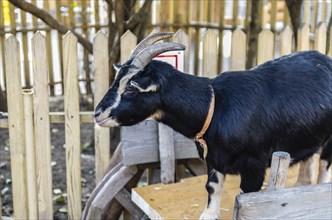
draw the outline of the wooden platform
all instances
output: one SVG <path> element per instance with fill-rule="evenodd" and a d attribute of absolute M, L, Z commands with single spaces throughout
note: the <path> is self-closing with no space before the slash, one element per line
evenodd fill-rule
<path fill-rule="evenodd" d="M 137 188 L 132 189 L 132 200 L 152 219 L 198 219 L 205 207 L 207 199 L 207 194 L 205 190 L 206 175 L 203 176 L 195 177 L 185 179 L 178 183 L 168 185 L 158 184 Z M 222 198 L 222 203 L 220 209 L 222 219 L 233 219 L 233 212 L 235 196 L 239 194 L 240 176 L 235 176 L 227 175 Z M 286 187 L 291 187 L 296 183 L 299 166 L 297 165 L 289 169 Z M 262 188 L 267 185 L 267 180 Z M 268 171 L 266 177 L 268 177 L 269 173 Z"/>

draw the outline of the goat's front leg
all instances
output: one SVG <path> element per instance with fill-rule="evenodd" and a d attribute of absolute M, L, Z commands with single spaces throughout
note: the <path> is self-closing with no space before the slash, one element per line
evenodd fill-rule
<path fill-rule="evenodd" d="M 208 200 L 207 205 L 203 213 L 201 214 L 200 219 L 203 220 L 219 219 L 220 215 L 220 209 L 221 195 L 225 178 L 225 175 L 215 170 L 208 166 L 208 179 L 206 185 L 206 189 L 208 193 Z"/>

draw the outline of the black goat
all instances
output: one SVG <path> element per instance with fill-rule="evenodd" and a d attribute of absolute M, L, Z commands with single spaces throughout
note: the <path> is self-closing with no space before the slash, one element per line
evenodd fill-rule
<path fill-rule="evenodd" d="M 329 57 L 314 51 L 300 52 L 267 62 L 249 71 L 226 72 L 212 79 L 192 76 L 178 71 L 168 64 L 158 61 L 150 61 L 153 57 L 163 52 L 173 50 L 183 50 L 184 46 L 174 43 L 161 43 L 148 46 L 162 38 L 171 37 L 170 33 L 157 33 L 138 45 L 131 58 L 122 66 L 117 66 L 118 70 L 116 78 L 109 90 L 97 107 L 95 113 L 95 120 L 101 126 L 111 126 L 115 125 L 126 126 L 132 125 L 150 117 L 168 125 L 177 131 L 190 138 L 195 138 L 206 122 L 209 109 L 213 108 L 212 120 L 203 136 L 208 146 L 206 161 L 208 165 L 208 180 L 206 187 L 209 194 L 208 204 L 200 219 L 219 219 L 220 195 L 225 174 L 241 174 L 241 189 L 245 192 L 257 191 L 261 189 L 265 174 L 273 151 L 285 151 L 290 153 L 293 163 L 309 158 L 322 147 L 321 160 L 322 167 L 319 182 L 328 181 L 328 170 L 331 164 L 332 156 L 332 61 Z M 201 157 L 203 157 L 203 149 L 197 140 L 197 148 Z M 215 99 L 215 106 L 209 104 Z"/>

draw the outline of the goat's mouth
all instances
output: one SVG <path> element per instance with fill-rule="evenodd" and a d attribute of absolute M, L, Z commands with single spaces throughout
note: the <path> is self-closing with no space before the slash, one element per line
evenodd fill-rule
<path fill-rule="evenodd" d="M 116 120 L 111 117 L 106 118 L 101 120 L 99 120 L 95 118 L 96 123 L 100 126 L 103 127 L 112 127 L 119 126 L 119 124 Z"/>

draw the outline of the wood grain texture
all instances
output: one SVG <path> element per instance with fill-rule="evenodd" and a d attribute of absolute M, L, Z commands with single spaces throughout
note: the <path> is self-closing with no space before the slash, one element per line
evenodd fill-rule
<path fill-rule="evenodd" d="M 66 158 L 66 177 L 67 183 L 68 205 L 68 219 L 81 219 L 81 214 L 81 159 L 80 155 L 81 151 L 80 142 L 80 129 L 79 106 L 78 70 L 77 47 L 77 39 L 73 33 L 69 32 L 63 37 L 64 75 L 64 101 L 65 123 L 65 136 Z"/>
<path fill-rule="evenodd" d="M 121 51 L 120 60 L 121 64 L 122 64 L 127 61 L 131 54 L 131 53 L 136 46 L 137 44 L 137 37 L 129 30 L 128 30 L 121 36 L 120 45 Z"/>
<path fill-rule="evenodd" d="M 268 191 L 280 189 L 284 188 L 286 181 L 288 169 L 290 162 L 290 157 L 289 153 L 283 152 L 274 152 L 272 156 L 272 159 L 270 172 L 267 189 Z"/>
<path fill-rule="evenodd" d="M 281 33 L 280 36 L 280 54 L 281 56 L 290 54 L 292 51 L 292 41 L 293 33 L 289 25 L 287 25 Z"/>
<path fill-rule="evenodd" d="M 173 38 L 173 42 L 176 42 L 182 44 L 186 46 L 186 50 L 184 52 L 184 71 L 185 73 L 189 73 L 189 63 L 190 57 L 189 59 L 190 51 L 190 46 L 189 37 L 185 32 L 184 30 L 180 29 L 174 34 Z M 185 1 L 183 1 L 179 4 L 189 4 Z M 175 11 L 177 11 L 176 9 Z"/>
<path fill-rule="evenodd" d="M 332 183 L 327 184 L 323 184 L 311 186 L 304 186 L 288 189 L 282 189 L 265 193 L 267 192 L 248 193 L 237 196 L 235 205 L 234 216 L 235 219 L 258 219 L 256 218 L 265 219 L 331 219 L 332 213 Z"/>
<path fill-rule="evenodd" d="M 203 37 L 203 61 L 202 74 L 203 76 L 211 78 L 216 76 L 218 72 L 218 57 L 217 40 L 217 36 L 214 30 L 208 29 Z"/>
<path fill-rule="evenodd" d="M 94 78 L 95 89 L 94 94 L 94 106 L 96 107 L 105 94 L 109 87 L 109 65 L 108 56 L 109 58 L 108 49 L 108 40 L 106 35 L 100 31 L 99 31 L 94 38 L 93 45 L 93 50 L 94 58 L 93 62 Z M 110 152 L 110 132 L 109 128 L 99 128 L 99 127 L 95 129 L 95 153 L 96 161 L 95 159 L 96 173 L 96 182 L 98 183 L 102 178 L 106 170 L 111 157 Z"/>
<path fill-rule="evenodd" d="M 274 57 L 274 34 L 269 30 L 267 29 L 265 29 L 259 33 L 258 38 L 258 46 L 257 61 L 257 65 L 261 64 L 269 60 L 272 60 Z"/>
<path fill-rule="evenodd" d="M 24 114 L 25 133 L 26 153 L 26 162 L 27 184 L 28 206 L 28 219 L 38 219 L 38 207 L 37 186 L 36 163 L 36 150 L 35 139 L 34 126 L 33 103 L 33 90 L 23 90 Z"/>
<path fill-rule="evenodd" d="M 310 48 L 310 42 L 309 37 L 310 33 L 310 29 L 308 25 L 309 24 L 302 24 L 299 28 L 298 32 L 297 47 L 297 51 L 302 51 L 311 49 Z M 308 1 L 303 1 L 306 2 L 310 2 Z"/>
<path fill-rule="evenodd" d="M 33 75 L 34 81 L 33 85 L 34 89 L 34 105 L 35 131 L 36 153 L 37 175 L 38 204 L 39 210 L 39 219 L 49 219 L 53 218 L 52 180 L 51 159 L 50 129 L 49 112 L 49 104 L 48 81 L 49 72 L 48 69 L 45 38 L 39 31 L 32 37 L 32 45 Z"/>
<path fill-rule="evenodd" d="M 246 36 L 244 32 L 240 29 L 236 29 L 233 33 L 232 37 L 231 56 L 231 70 L 234 71 L 241 70 L 245 70 L 246 56 L 247 47 L 246 44 Z"/>
<path fill-rule="evenodd" d="M 324 54 L 326 53 L 326 47 L 327 29 L 325 23 L 320 22 L 317 27 L 315 31 L 315 40 L 314 49 Z"/>
<path fill-rule="evenodd" d="M 158 146 L 159 145 L 158 136 L 158 122 L 152 119 L 148 119 L 136 125 L 128 127 L 122 127 L 121 130 L 122 155 L 123 159 L 123 163 L 128 166 L 129 165 L 159 162 L 160 158 Z M 175 154 L 175 159 L 199 158 L 196 147 L 193 141 L 176 132 L 173 131 L 174 138 Z"/>
<path fill-rule="evenodd" d="M 161 123 L 158 123 L 159 145 L 159 149 L 161 172 L 160 178 L 162 183 L 167 184 L 174 183 L 175 179 L 175 163 L 174 140 L 173 129 Z"/>
<path fill-rule="evenodd" d="M 9 137 L 12 181 L 13 198 L 14 218 L 19 219 L 26 219 L 28 216 L 28 202 L 26 184 L 26 160 L 25 156 L 26 152 L 25 145 L 25 127 L 24 123 L 23 100 L 21 92 L 22 85 L 21 82 L 21 68 L 19 48 L 19 44 L 14 35 L 9 35 L 5 41 L 5 58 L 7 77 L 6 76 L 7 90 L 8 114 Z"/>
<path fill-rule="evenodd" d="M 108 206 L 114 197 L 138 171 L 137 167 L 135 166 L 124 166 L 120 168 L 118 172 L 111 176 L 101 189 L 92 202 L 87 218 L 88 219 L 102 219 L 102 217 Z"/>

